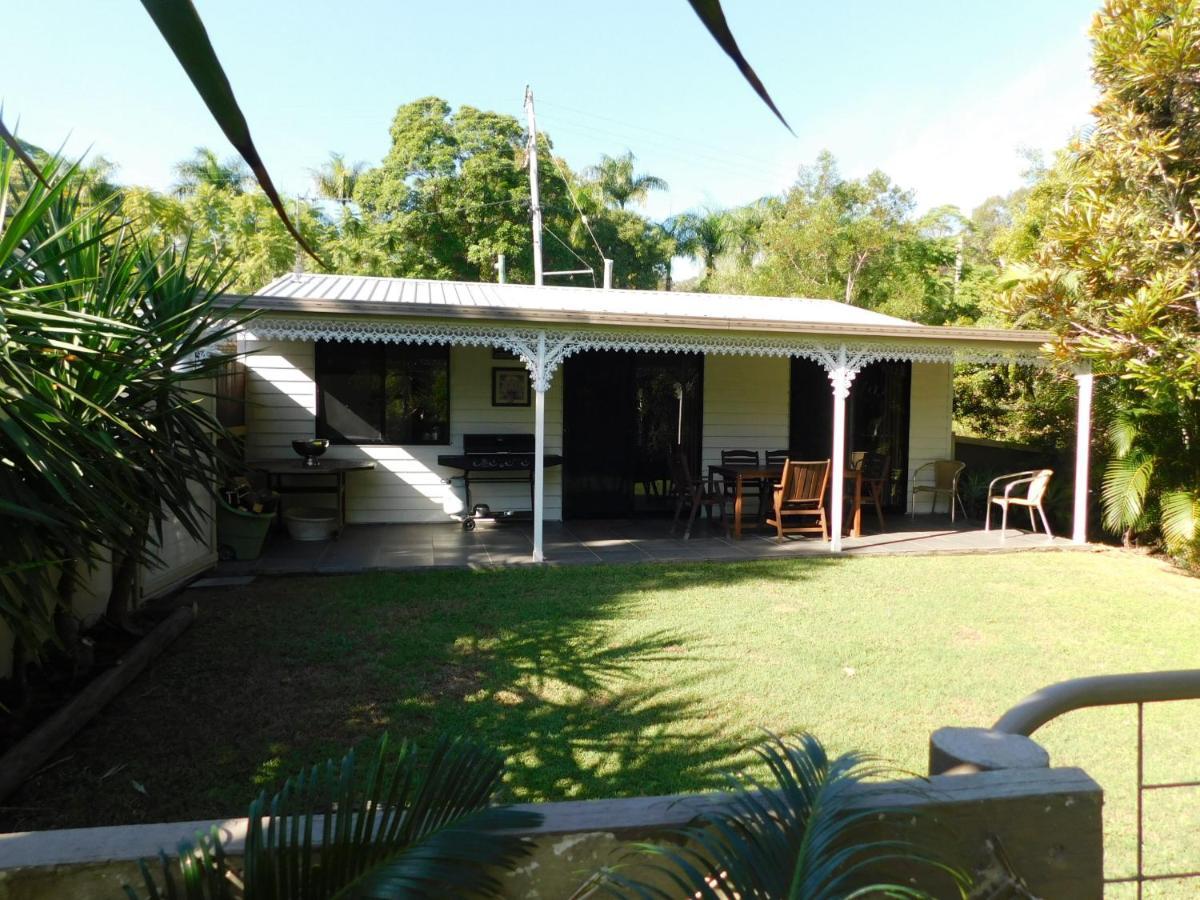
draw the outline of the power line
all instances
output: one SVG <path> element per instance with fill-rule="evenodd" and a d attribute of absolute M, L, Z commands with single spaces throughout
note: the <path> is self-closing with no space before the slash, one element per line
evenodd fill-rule
<path fill-rule="evenodd" d="M 593 287 L 596 287 L 595 273 L 594 268 L 565 241 L 547 226 L 543 224 L 543 230 L 556 240 L 587 268 L 590 272 L 593 283 Z"/>
<path fill-rule="evenodd" d="M 578 202 L 568 178 L 557 158 L 551 153 L 551 159 L 560 176 L 564 182 L 568 195 L 579 214 L 580 218 L 593 242 L 602 261 L 605 259 L 605 255 L 591 228 L 587 217 Z"/>
<path fill-rule="evenodd" d="M 736 170 L 743 174 L 777 179 L 779 174 L 766 168 L 758 168 L 744 161 L 720 157 L 698 150 L 682 141 L 673 146 L 658 139 L 632 135 L 624 135 L 587 124 L 557 121 L 552 122 L 550 127 L 557 132 L 575 133 L 587 137 L 602 137 L 614 140 L 661 148 L 671 155 L 679 156 L 686 151 L 688 163 L 726 172 Z"/>
<path fill-rule="evenodd" d="M 482 203 L 459 205 L 446 209 L 414 209 L 410 211 L 414 214 L 423 215 L 456 215 L 478 209 L 501 206 L 523 206 L 529 203 L 528 198 L 514 198 L 510 200 Z"/>
<path fill-rule="evenodd" d="M 692 138 L 687 138 L 665 131 L 637 124 L 587 110 L 543 99 L 543 104 L 590 118 L 606 121 L 627 128 L 646 132 L 693 148 L 702 147 L 726 157 L 733 156 L 758 165 L 771 165 L 770 161 L 764 158 L 740 152 L 732 148 L 703 143 Z"/>

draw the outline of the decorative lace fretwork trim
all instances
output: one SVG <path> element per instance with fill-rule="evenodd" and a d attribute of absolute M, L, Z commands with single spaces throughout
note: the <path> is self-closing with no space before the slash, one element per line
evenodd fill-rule
<path fill-rule="evenodd" d="M 491 324 L 425 322 L 417 320 L 378 321 L 344 317 L 300 318 L 266 316 L 252 320 L 247 329 L 253 337 L 261 339 L 315 341 L 326 340 L 500 347 L 518 355 L 529 370 L 535 389 L 547 390 L 557 368 L 568 356 L 585 350 L 646 351 L 804 358 L 820 363 L 831 375 L 837 371 L 850 377 L 872 362 L 891 361 L 995 364 L 1048 365 L 1050 361 L 1034 348 L 1027 351 L 1003 351 L 952 344 L 912 344 L 899 341 L 857 341 L 852 339 L 720 334 L 650 330 L 542 329 Z"/>

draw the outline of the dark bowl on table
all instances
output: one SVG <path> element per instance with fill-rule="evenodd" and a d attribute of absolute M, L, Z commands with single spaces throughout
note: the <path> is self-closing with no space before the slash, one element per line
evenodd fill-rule
<path fill-rule="evenodd" d="M 330 443 L 328 439 L 292 440 L 293 450 L 304 459 L 304 466 L 315 466 L 319 465 L 317 458 L 323 454 L 328 448 Z"/>

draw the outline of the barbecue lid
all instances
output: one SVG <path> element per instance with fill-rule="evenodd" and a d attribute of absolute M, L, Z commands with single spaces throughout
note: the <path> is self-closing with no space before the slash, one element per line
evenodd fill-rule
<path fill-rule="evenodd" d="M 477 433 L 463 435 L 463 450 L 465 454 L 471 455 L 488 453 L 493 454 L 515 453 L 532 454 L 535 450 L 535 436 L 530 433 Z"/>

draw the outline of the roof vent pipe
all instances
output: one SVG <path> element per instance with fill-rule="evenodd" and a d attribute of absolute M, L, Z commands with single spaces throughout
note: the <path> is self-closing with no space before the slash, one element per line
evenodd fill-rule
<path fill-rule="evenodd" d="M 612 288 L 613 264 L 613 260 L 606 258 L 603 261 L 604 266 L 603 277 L 603 289 L 607 290 Z"/>

